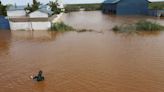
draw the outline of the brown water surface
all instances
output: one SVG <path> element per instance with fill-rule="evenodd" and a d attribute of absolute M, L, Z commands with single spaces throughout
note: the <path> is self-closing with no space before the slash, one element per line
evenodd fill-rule
<path fill-rule="evenodd" d="M 99 12 L 95 11 L 96 12 L 77 12 L 64 15 L 62 20 L 66 23 L 77 28 L 83 28 L 94 29 L 97 31 L 89 32 L 71 32 L 59 33 L 44 31 L 33 31 L 35 32 L 27 31 L 0 31 L 0 92 L 164 92 L 164 32 L 151 32 L 147 33 L 143 32 L 138 34 L 125 34 L 115 33 L 110 30 L 114 25 L 118 24 L 134 22 L 141 19 L 150 19 L 162 23 L 164 20 L 155 19 L 150 17 L 136 16 L 121 17 L 104 15 Z M 35 75 L 40 69 L 43 70 L 46 80 L 38 83 L 30 79 L 30 75 Z"/>

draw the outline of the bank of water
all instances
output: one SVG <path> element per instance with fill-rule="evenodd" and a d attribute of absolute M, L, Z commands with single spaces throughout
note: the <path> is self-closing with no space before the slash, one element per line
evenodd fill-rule
<path fill-rule="evenodd" d="M 92 32 L 69 32 L 59 33 L 47 31 L 4 31 L 0 31 L 0 92 L 163 92 L 164 90 L 164 42 L 163 44 L 164 36 L 164 32 L 149 32 L 144 32 L 137 34 L 125 34 L 115 33 L 111 31 L 112 26 L 117 24 L 128 23 L 134 22 L 140 19 L 153 19 L 153 21 L 158 21 L 158 19 L 154 18 L 139 16 L 133 17 L 123 17 L 104 15 L 100 12 L 94 11 L 96 12 L 75 12 L 64 15 L 62 20 L 66 23 L 79 29 L 83 28 L 92 29 L 96 30 Z M 31 80 L 29 76 L 36 74 L 40 69 L 42 69 L 46 79 L 42 82 L 38 83 Z"/>

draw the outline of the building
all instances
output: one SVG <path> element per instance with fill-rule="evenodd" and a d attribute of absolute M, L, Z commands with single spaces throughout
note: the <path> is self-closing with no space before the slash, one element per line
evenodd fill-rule
<path fill-rule="evenodd" d="M 142 15 L 140 14 L 145 15 L 148 13 L 148 7 L 149 1 L 147 0 L 107 0 L 105 1 L 104 2 L 102 8 L 103 8 L 103 12 L 106 13 L 120 15 Z"/>
<path fill-rule="evenodd" d="M 28 14 L 27 15 L 24 9 L 26 7 L 22 8 L 18 8 L 19 6 L 17 8 L 13 8 L 6 11 L 9 13 L 7 13 L 10 25 L 11 30 L 49 30 L 47 29 L 51 28 L 51 22 L 50 18 L 53 13 L 48 7 L 47 5 L 44 5 L 40 7 L 41 8 L 37 10 Z"/>
<path fill-rule="evenodd" d="M 102 5 L 103 13 L 113 14 L 120 15 L 145 15 L 156 16 L 161 17 L 159 16 L 164 16 L 164 0 L 162 1 L 156 1 L 151 2 L 151 0 L 150 1 L 148 0 L 108 0 L 104 1 Z M 153 7 L 155 8 L 152 8 Z"/>
<path fill-rule="evenodd" d="M 0 30 L 9 30 L 10 29 L 9 22 L 4 16 L 0 16 Z"/>

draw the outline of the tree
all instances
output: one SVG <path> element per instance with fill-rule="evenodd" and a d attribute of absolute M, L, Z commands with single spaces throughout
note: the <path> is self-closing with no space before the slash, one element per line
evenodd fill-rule
<path fill-rule="evenodd" d="M 26 6 L 25 10 L 30 13 L 31 11 L 32 13 L 32 8 L 28 2 L 27 8 Z"/>
<path fill-rule="evenodd" d="M 33 0 L 33 4 L 30 6 L 29 2 L 27 6 L 25 9 L 26 10 L 30 11 L 28 12 L 30 13 L 39 9 L 40 4 L 41 3 L 36 0 Z"/>
<path fill-rule="evenodd" d="M 7 15 L 7 11 L 6 10 L 7 6 L 3 5 L 0 0 L 0 15 L 2 15 L 6 16 Z"/>
<path fill-rule="evenodd" d="M 39 9 L 40 4 L 41 3 L 36 1 L 38 0 L 33 0 L 32 9 L 32 11 L 35 11 Z"/>
<path fill-rule="evenodd" d="M 48 5 L 50 6 L 51 10 L 53 13 L 54 14 L 59 14 L 61 11 L 61 9 L 57 7 L 59 6 L 58 1 L 58 0 L 54 1 L 56 2 L 50 1 Z"/>

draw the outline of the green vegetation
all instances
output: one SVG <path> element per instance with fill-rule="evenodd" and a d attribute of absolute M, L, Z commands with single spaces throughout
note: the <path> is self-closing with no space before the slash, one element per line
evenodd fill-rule
<path fill-rule="evenodd" d="M 121 27 L 120 27 L 116 25 L 117 26 L 115 26 L 111 29 L 114 31 L 120 31 L 121 29 Z"/>
<path fill-rule="evenodd" d="M 136 23 L 136 29 L 139 30 L 149 31 L 153 31 L 162 30 L 164 27 L 154 22 L 155 23 L 148 21 L 138 21 L 140 22 Z"/>
<path fill-rule="evenodd" d="M 127 33 L 136 32 L 136 28 L 135 25 L 127 25 L 129 26 L 125 25 L 121 25 L 123 26 L 115 26 L 111 29 L 115 32 L 119 32 L 123 33 L 126 32 Z"/>
<path fill-rule="evenodd" d="M 40 2 L 36 1 L 38 0 L 33 0 L 33 4 L 31 5 L 28 3 L 27 7 L 24 9 L 29 11 L 29 13 L 30 13 L 39 9 L 40 4 L 41 6 Z"/>
<path fill-rule="evenodd" d="M 90 32 L 94 30 L 88 29 L 75 29 L 72 27 L 62 22 L 58 22 L 60 23 L 54 23 L 49 31 L 54 31 L 63 32 L 70 31 L 83 32 Z"/>
<path fill-rule="evenodd" d="M 3 5 L 0 0 L 0 15 L 6 16 L 7 14 L 6 10 L 7 6 Z"/>
<path fill-rule="evenodd" d="M 66 12 L 79 11 L 80 9 L 84 9 L 86 11 L 90 11 L 101 10 L 101 4 L 69 4 L 65 6 L 65 10 Z"/>
<path fill-rule="evenodd" d="M 57 31 L 61 32 L 70 31 L 74 30 L 74 28 L 70 26 L 65 24 L 62 22 L 58 23 L 54 23 L 51 28 L 51 31 Z"/>
<path fill-rule="evenodd" d="M 164 2 L 152 2 L 154 3 L 149 3 L 149 9 L 164 9 Z"/>
<path fill-rule="evenodd" d="M 113 30 L 115 32 L 130 32 L 145 31 L 159 31 L 164 29 L 164 26 L 161 25 L 157 23 L 144 20 L 140 21 L 138 21 L 138 22 L 132 25 L 117 26 L 113 27 L 112 31 Z"/>
<path fill-rule="evenodd" d="M 75 31 L 79 32 L 92 32 L 94 30 L 88 29 L 80 29 Z"/>
<path fill-rule="evenodd" d="M 69 12 L 78 11 L 80 10 L 80 6 L 70 5 L 66 5 L 65 8 L 65 12 Z"/>
<path fill-rule="evenodd" d="M 24 9 L 28 11 L 28 13 L 30 13 L 39 9 L 39 6 L 42 4 L 36 0 L 33 0 L 33 4 L 31 5 L 28 3 L 27 7 Z M 58 7 L 59 3 L 58 5 L 58 0 L 54 1 L 56 2 L 51 1 L 47 4 L 50 6 L 51 10 L 53 12 L 52 16 L 54 14 L 59 14 L 62 10 L 59 8 Z"/>
<path fill-rule="evenodd" d="M 50 1 L 48 5 L 50 6 L 51 10 L 53 13 L 54 14 L 58 14 L 62 11 L 60 10 L 62 9 L 58 8 L 58 0 L 54 1 L 56 2 Z"/>

